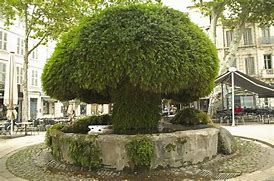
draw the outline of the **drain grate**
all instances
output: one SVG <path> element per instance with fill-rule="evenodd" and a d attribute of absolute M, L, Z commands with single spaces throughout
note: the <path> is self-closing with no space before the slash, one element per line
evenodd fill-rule
<path fill-rule="evenodd" d="M 228 179 L 236 177 L 241 175 L 241 173 L 219 173 L 218 175 L 213 178 L 216 179 Z"/>
<path fill-rule="evenodd" d="M 196 174 L 200 176 L 207 177 L 213 178 L 211 177 L 213 177 L 213 173 L 211 171 L 205 170 L 199 170 Z"/>

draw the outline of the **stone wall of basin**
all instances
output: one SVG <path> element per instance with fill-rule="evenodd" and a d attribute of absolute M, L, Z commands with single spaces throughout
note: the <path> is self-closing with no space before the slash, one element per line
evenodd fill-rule
<path fill-rule="evenodd" d="M 219 129 L 215 128 L 208 128 L 204 129 L 184 131 L 179 131 L 171 133 L 149 134 L 145 136 L 150 138 L 152 142 L 155 147 L 155 155 L 151 163 L 151 169 L 154 169 L 158 167 L 179 167 L 185 165 L 194 164 L 210 159 L 216 155 L 217 155 L 218 137 Z M 128 158 L 126 148 L 126 144 L 130 142 L 130 138 L 134 135 L 120 135 L 111 134 L 107 135 L 98 135 L 97 139 L 101 153 L 102 162 L 104 166 L 110 168 L 114 168 L 118 170 L 122 170 L 127 167 L 130 167 L 130 161 Z M 61 155 L 62 161 L 69 163 L 74 163 L 69 157 L 68 149 L 69 145 L 65 142 L 58 142 L 59 146 L 62 156 Z M 79 135 L 75 134 L 63 133 L 62 137 L 76 137 Z M 53 143 L 55 138 L 57 137 L 53 137 Z M 81 135 L 82 140 L 83 135 Z"/>

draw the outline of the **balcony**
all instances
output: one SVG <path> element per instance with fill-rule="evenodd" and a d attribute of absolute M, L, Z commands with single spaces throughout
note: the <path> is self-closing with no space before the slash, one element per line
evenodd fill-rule
<path fill-rule="evenodd" d="M 274 36 L 271 36 L 267 37 L 259 37 L 259 44 L 263 45 L 274 44 Z"/>
<path fill-rule="evenodd" d="M 262 78 L 274 78 L 274 69 L 263 69 L 262 72 Z"/>

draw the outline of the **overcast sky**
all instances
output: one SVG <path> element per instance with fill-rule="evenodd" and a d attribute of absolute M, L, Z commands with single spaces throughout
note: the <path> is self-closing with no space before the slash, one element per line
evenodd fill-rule
<path fill-rule="evenodd" d="M 191 0 L 162 0 L 163 4 L 172 8 L 179 10 L 183 12 L 187 12 L 189 13 L 190 11 L 188 7 L 192 6 L 193 4 Z M 196 10 L 192 9 L 190 14 L 189 15 L 192 21 L 202 27 L 206 27 L 209 26 L 209 22 L 208 18 L 204 17 Z"/>

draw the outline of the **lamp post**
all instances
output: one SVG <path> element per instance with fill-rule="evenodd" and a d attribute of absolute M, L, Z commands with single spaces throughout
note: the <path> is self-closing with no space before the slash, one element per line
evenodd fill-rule
<path fill-rule="evenodd" d="M 229 70 L 231 73 L 231 81 L 232 91 L 231 102 L 232 106 L 231 104 L 232 112 L 232 126 L 235 126 L 235 112 L 234 97 L 235 97 L 234 92 L 234 72 L 238 70 L 234 67 L 230 67 Z"/>

